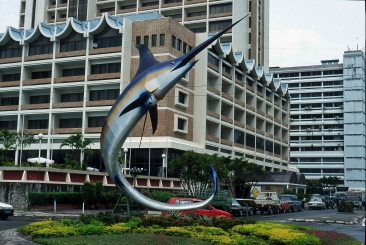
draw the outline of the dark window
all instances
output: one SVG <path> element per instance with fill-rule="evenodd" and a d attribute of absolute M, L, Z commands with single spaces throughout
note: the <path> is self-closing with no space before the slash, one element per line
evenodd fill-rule
<path fill-rule="evenodd" d="M 256 137 L 256 149 L 259 149 L 264 150 L 264 139 L 260 138 L 261 137 Z"/>
<path fill-rule="evenodd" d="M 120 72 L 121 66 L 121 62 L 116 62 L 118 63 L 110 63 L 104 64 L 92 65 L 91 68 L 91 74 L 100 74 L 111 73 L 115 73 Z"/>
<path fill-rule="evenodd" d="M 183 46 L 183 53 L 185 54 L 187 51 L 187 45 L 184 41 Z"/>
<path fill-rule="evenodd" d="M 73 17 L 77 18 L 77 14 L 78 0 L 69 0 L 69 7 L 68 12 L 69 10 L 68 15 L 68 17 Z"/>
<path fill-rule="evenodd" d="M 187 13 L 187 17 L 188 17 L 203 16 L 207 14 L 207 12 L 205 11 L 200 11 L 196 12 L 193 12 Z"/>
<path fill-rule="evenodd" d="M 208 54 L 208 62 L 218 67 L 219 65 L 219 60 L 210 54 Z"/>
<path fill-rule="evenodd" d="M 29 120 L 28 123 L 28 129 L 48 129 L 48 119 L 45 119 L 41 120 Z"/>
<path fill-rule="evenodd" d="M 225 21 L 221 21 L 211 22 L 209 24 L 209 31 L 219 31 L 224 29 L 232 24 L 232 20 L 223 20 Z"/>
<path fill-rule="evenodd" d="M 6 45 L 0 46 L 0 59 L 10 58 L 21 57 L 22 55 L 22 47 L 18 42 L 11 40 L 4 44 Z"/>
<path fill-rule="evenodd" d="M 157 35 L 155 34 L 153 35 L 152 36 L 152 41 L 151 46 L 155 47 L 157 44 Z"/>
<path fill-rule="evenodd" d="M 131 9 L 136 8 L 136 4 L 129 4 L 131 5 L 127 5 L 121 6 L 121 10 Z"/>
<path fill-rule="evenodd" d="M 206 27 L 198 27 L 196 28 L 191 28 L 190 30 L 194 33 L 202 33 L 206 32 Z"/>
<path fill-rule="evenodd" d="M 142 3 L 142 7 L 152 6 L 159 5 L 159 1 L 155 1 L 153 2 L 148 2 Z"/>
<path fill-rule="evenodd" d="M 1 106 L 17 105 L 19 104 L 19 97 L 9 97 L 5 98 L 1 98 Z"/>
<path fill-rule="evenodd" d="M 85 75 L 85 68 L 83 67 L 79 68 L 67 69 L 62 70 L 62 76 L 65 77 L 74 76 L 78 76 Z"/>
<path fill-rule="evenodd" d="M 165 0 L 165 4 L 173 3 L 182 2 L 182 0 Z"/>
<path fill-rule="evenodd" d="M 213 5 L 210 6 L 210 14 L 216 14 L 223 13 L 232 12 L 232 4 L 230 3 L 227 4 Z"/>
<path fill-rule="evenodd" d="M 112 12 L 113 11 L 114 13 L 115 8 L 113 7 L 108 7 L 110 8 L 106 8 L 100 9 L 100 13 L 108 12 Z"/>
<path fill-rule="evenodd" d="M 87 14 L 88 0 L 79 0 L 78 9 L 78 20 L 83 21 L 85 21 L 87 18 Z"/>
<path fill-rule="evenodd" d="M 144 37 L 144 44 L 145 46 L 149 46 L 149 36 L 147 35 L 145 36 Z"/>
<path fill-rule="evenodd" d="M 118 30 L 111 28 L 105 28 L 102 32 L 94 36 L 93 43 L 96 43 L 98 48 L 103 48 L 121 46 L 122 44 L 122 34 L 119 33 Z"/>
<path fill-rule="evenodd" d="M 14 121 L 0 121 L 0 129 L 16 130 L 17 128 L 17 122 L 16 120 Z"/>
<path fill-rule="evenodd" d="M 40 35 L 35 41 L 29 44 L 29 51 L 28 55 L 30 56 L 35 55 L 47 54 L 51 54 L 53 51 L 53 42 L 51 42 L 49 38 L 43 37 L 45 36 Z"/>
<path fill-rule="evenodd" d="M 159 43 L 160 46 L 164 46 L 165 44 L 165 34 L 160 34 L 160 38 Z"/>
<path fill-rule="evenodd" d="M 32 72 L 31 75 L 31 79 L 36 79 L 51 78 L 51 71 L 39 71 L 37 72 Z"/>
<path fill-rule="evenodd" d="M 330 70 L 326 71 L 323 71 L 323 75 L 334 75 L 343 74 L 343 70 Z"/>
<path fill-rule="evenodd" d="M 69 94 L 61 94 L 61 102 L 78 102 L 83 101 L 83 93 L 73 93 Z"/>
<path fill-rule="evenodd" d="M 228 65 L 224 63 L 222 63 L 222 67 L 223 71 L 224 71 L 230 74 L 231 72 L 231 67 Z"/>
<path fill-rule="evenodd" d="M 74 31 L 68 36 L 60 41 L 60 52 L 69 52 L 81 50 L 85 50 L 86 48 L 86 38 L 83 37 L 83 35 Z"/>
<path fill-rule="evenodd" d="M 234 132 L 234 142 L 239 144 L 244 145 L 244 132 L 240 131 L 235 129 Z"/>
<path fill-rule="evenodd" d="M 173 19 L 177 19 L 182 18 L 182 14 L 176 14 L 172 15 L 166 15 L 166 17 L 171 17 Z"/>
<path fill-rule="evenodd" d="M 136 45 L 139 44 L 141 44 L 141 36 L 136 36 Z"/>
<path fill-rule="evenodd" d="M 30 104 L 40 104 L 49 103 L 50 101 L 50 95 L 40 95 L 38 96 L 30 96 Z"/>
<path fill-rule="evenodd" d="M 182 40 L 178 39 L 177 42 L 177 50 L 180 51 L 181 51 L 182 47 Z"/>
<path fill-rule="evenodd" d="M 265 151 L 273 153 L 273 142 L 268 140 L 266 140 L 266 142 Z"/>
<path fill-rule="evenodd" d="M 241 74 L 237 72 L 235 72 L 235 78 L 241 81 L 242 79 L 242 74 Z"/>
<path fill-rule="evenodd" d="M 321 71 L 312 71 L 308 72 L 302 72 L 300 73 L 302 77 L 311 76 L 319 76 L 321 75 Z"/>
<path fill-rule="evenodd" d="M 171 41 L 171 45 L 174 49 L 176 46 L 176 37 L 172 35 Z"/>
<path fill-rule="evenodd" d="M 185 130 L 186 120 L 181 118 L 178 118 L 177 124 L 177 128 L 180 130 L 184 131 Z"/>
<path fill-rule="evenodd" d="M 104 123 L 106 116 L 99 116 L 97 117 L 89 117 L 88 120 L 88 127 L 102 127 Z"/>
<path fill-rule="evenodd" d="M 20 81 L 20 73 L 15 73 L 17 74 L 4 74 L 2 77 L 2 82 L 15 81 Z"/>
<path fill-rule="evenodd" d="M 186 104 L 186 100 L 187 94 L 183 93 L 179 91 L 178 96 L 178 102 L 182 104 Z"/>
<path fill-rule="evenodd" d="M 90 96 L 89 100 L 91 101 L 106 100 L 114 100 L 118 98 L 119 94 L 120 94 L 119 89 L 110 89 L 106 90 L 96 90 L 90 91 Z"/>
<path fill-rule="evenodd" d="M 280 144 L 276 143 L 274 143 L 274 153 L 280 155 L 281 153 L 281 148 Z"/>
<path fill-rule="evenodd" d="M 62 128 L 81 128 L 82 126 L 82 119 L 80 118 L 71 118 L 69 119 L 60 119 L 60 123 L 59 127 Z"/>
<path fill-rule="evenodd" d="M 255 136 L 252 135 L 247 133 L 246 136 L 246 146 L 248 146 L 254 148 L 255 148 Z"/>

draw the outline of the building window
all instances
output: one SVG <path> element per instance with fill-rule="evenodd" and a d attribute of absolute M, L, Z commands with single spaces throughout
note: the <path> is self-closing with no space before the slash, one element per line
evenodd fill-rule
<path fill-rule="evenodd" d="M 129 5 L 125 5 L 121 6 L 121 8 L 119 9 L 123 10 L 132 9 L 136 8 L 136 4 L 131 4 Z"/>
<path fill-rule="evenodd" d="M 17 122 L 16 120 L 14 121 L 0 121 L 0 127 L 1 129 L 16 130 L 17 128 Z"/>
<path fill-rule="evenodd" d="M 87 18 L 87 12 L 88 0 L 79 0 L 78 9 L 78 17 L 77 19 L 81 21 L 85 21 Z"/>
<path fill-rule="evenodd" d="M 0 46 L 0 57 L 1 59 L 10 58 L 21 57 L 22 55 L 22 46 L 19 45 L 19 42 L 18 42 L 11 40 L 4 44 L 6 45 Z"/>
<path fill-rule="evenodd" d="M 165 0 L 165 4 L 174 3 L 182 2 L 182 0 Z"/>
<path fill-rule="evenodd" d="M 82 119 L 80 118 L 71 118 L 69 119 L 60 119 L 60 123 L 59 127 L 62 128 L 81 128 L 82 126 Z"/>
<path fill-rule="evenodd" d="M 174 131 L 182 133 L 187 133 L 188 131 L 188 119 L 185 117 L 175 114 L 174 127 L 175 130 Z"/>
<path fill-rule="evenodd" d="M 266 140 L 265 151 L 273 153 L 273 142 L 268 140 Z"/>
<path fill-rule="evenodd" d="M 117 47 L 122 45 L 122 34 L 119 33 L 118 30 L 111 28 L 105 28 L 102 32 L 94 36 L 93 41 L 97 46 L 97 48 Z"/>
<path fill-rule="evenodd" d="M 1 103 L 0 105 L 3 106 L 19 105 L 19 97 L 8 97 L 6 98 L 1 98 Z"/>
<path fill-rule="evenodd" d="M 69 17 L 73 17 L 77 18 L 77 12 L 78 0 L 69 0 L 68 16 Z"/>
<path fill-rule="evenodd" d="M 232 24 L 232 20 L 223 20 L 225 21 L 221 21 L 211 22 L 209 24 L 209 31 L 220 31 L 226 28 Z"/>
<path fill-rule="evenodd" d="M 191 12 L 187 13 L 187 17 L 203 16 L 204 16 L 208 13 L 205 11 L 198 11 L 196 12 Z"/>
<path fill-rule="evenodd" d="M 88 120 L 88 127 L 102 127 L 104 123 L 106 116 L 97 116 L 95 117 L 89 117 Z"/>
<path fill-rule="evenodd" d="M 4 74 L 2 77 L 2 82 L 15 81 L 20 81 L 20 73 L 15 73 L 17 74 Z"/>
<path fill-rule="evenodd" d="M 51 78 L 51 71 L 38 71 L 36 72 L 32 72 L 31 75 L 31 79 L 38 79 Z"/>
<path fill-rule="evenodd" d="M 30 56 L 34 55 L 51 54 L 53 51 L 53 42 L 51 42 L 49 38 L 43 37 L 45 36 L 40 35 L 35 41 L 29 44 L 29 50 L 28 55 Z"/>
<path fill-rule="evenodd" d="M 108 89 L 106 90 L 94 90 L 90 91 L 90 96 L 89 100 L 91 101 L 108 100 L 116 100 L 118 97 L 120 93 L 119 89 Z"/>
<path fill-rule="evenodd" d="M 230 74 L 231 72 L 231 67 L 228 65 L 224 63 L 222 63 L 222 67 L 223 71 L 224 71 Z"/>
<path fill-rule="evenodd" d="M 171 45 L 174 49 L 176 46 L 176 37 L 172 35 L 171 41 Z"/>
<path fill-rule="evenodd" d="M 234 142 L 239 144 L 244 145 L 244 138 L 245 140 L 244 136 L 245 138 L 244 132 L 240 131 L 235 129 L 234 132 Z"/>
<path fill-rule="evenodd" d="M 62 103 L 67 102 L 78 102 L 83 101 L 83 93 L 72 93 L 68 94 L 61 94 L 61 101 Z"/>
<path fill-rule="evenodd" d="M 183 53 L 185 54 L 187 51 L 187 45 L 184 41 L 183 46 Z"/>
<path fill-rule="evenodd" d="M 83 37 L 83 35 L 74 31 L 68 36 L 60 41 L 60 52 L 69 52 L 81 50 L 85 50 L 86 48 L 86 38 Z"/>
<path fill-rule="evenodd" d="M 165 34 L 160 34 L 159 44 L 160 46 L 164 46 L 165 44 Z"/>
<path fill-rule="evenodd" d="M 91 68 L 91 74 L 98 74 L 115 73 L 120 72 L 121 66 L 121 62 L 116 62 L 118 63 L 112 63 L 102 64 L 92 65 Z"/>
<path fill-rule="evenodd" d="M 115 8 L 113 7 L 108 7 L 110 8 L 106 8 L 100 9 L 100 13 L 109 12 L 114 12 L 115 10 Z"/>
<path fill-rule="evenodd" d="M 153 35 L 152 36 L 152 41 L 151 46 L 155 47 L 157 44 L 157 35 L 155 34 Z"/>
<path fill-rule="evenodd" d="M 192 31 L 194 33 L 202 33 L 206 32 L 206 27 L 199 27 L 195 28 L 191 28 L 190 31 Z"/>
<path fill-rule="evenodd" d="M 48 119 L 45 119 L 41 120 L 29 120 L 28 123 L 28 129 L 48 129 Z"/>
<path fill-rule="evenodd" d="M 246 146 L 248 146 L 254 148 L 255 148 L 255 136 L 252 135 L 247 133 L 246 136 Z"/>
<path fill-rule="evenodd" d="M 141 44 L 141 36 L 136 36 L 136 45 Z"/>
<path fill-rule="evenodd" d="M 181 51 L 182 47 L 182 40 L 178 39 L 177 42 L 177 50 L 180 51 Z"/>
<path fill-rule="evenodd" d="M 30 96 L 30 104 L 40 104 L 49 103 L 50 101 L 50 95 L 40 95 L 38 96 Z"/>
<path fill-rule="evenodd" d="M 159 5 L 159 1 L 155 1 L 153 2 L 148 2 L 142 3 L 142 7 L 154 6 Z"/>
<path fill-rule="evenodd" d="M 210 54 L 208 54 L 208 62 L 218 67 L 219 65 L 219 60 L 212 55 Z"/>
<path fill-rule="evenodd" d="M 144 44 L 145 46 L 149 46 L 149 36 L 147 35 L 145 36 L 144 37 Z"/>
<path fill-rule="evenodd" d="M 74 76 L 78 76 L 85 75 L 85 68 L 83 67 L 79 68 L 66 69 L 62 70 L 62 76 L 65 77 Z"/>
<path fill-rule="evenodd" d="M 264 144 L 265 142 L 263 141 L 265 140 L 259 137 L 256 137 L 256 149 L 264 150 Z"/>
<path fill-rule="evenodd" d="M 281 148 L 280 144 L 276 143 L 274 143 L 274 153 L 280 155 L 281 153 Z"/>
<path fill-rule="evenodd" d="M 213 5 L 210 6 L 210 14 L 216 14 L 232 12 L 232 4 L 230 3 L 227 4 Z"/>
<path fill-rule="evenodd" d="M 188 106 L 188 93 L 185 92 L 181 90 L 177 89 L 175 91 L 175 104 L 179 106 L 187 108 Z"/>

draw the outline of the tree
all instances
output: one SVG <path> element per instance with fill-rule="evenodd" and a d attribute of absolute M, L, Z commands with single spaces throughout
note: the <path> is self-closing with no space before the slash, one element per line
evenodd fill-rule
<path fill-rule="evenodd" d="M 2 146 L 0 146 L 0 150 L 2 153 L 2 158 L 3 160 L 7 160 L 9 151 L 11 150 L 15 150 L 16 147 L 17 135 L 16 133 L 12 132 L 7 129 L 1 129 L 0 132 L 0 141 L 2 141 Z"/>
<path fill-rule="evenodd" d="M 338 185 L 336 184 L 340 184 L 341 183 L 341 179 L 339 177 L 333 176 L 335 177 L 331 176 L 329 176 L 327 177 L 325 176 L 319 179 L 319 183 L 322 184 L 323 188 L 323 189 L 327 188 L 331 191 L 333 189 Z"/>
<path fill-rule="evenodd" d="M 74 135 L 71 135 L 62 142 L 60 146 L 60 149 L 65 146 L 67 146 L 71 149 L 74 156 L 74 159 L 79 162 L 79 161 L 82 162 L 82 160 L 84 153 L 87 154 L 92 154 L 92 150 L 90 149 L 90 145 L 93 144 L 91 139 L 84 139 L 82 134 L 79 132 Z"/>
<path fill-rule="evenodd" d="M 29 147 L 31 144 L 35 143 L 36 139 L 35 139 L 33 134 L 31 133 L 25 132 L 24 131 L 22 135 L 22 133 L 18 133 L 16 134 L 17 142 L 17 147 L 21 149 L 22 151 L 25 148 Z M 21 161 L 23 159 L 20 159 L 20 163 Z M 22 158 L 22 156 L 19 157 Z"/>

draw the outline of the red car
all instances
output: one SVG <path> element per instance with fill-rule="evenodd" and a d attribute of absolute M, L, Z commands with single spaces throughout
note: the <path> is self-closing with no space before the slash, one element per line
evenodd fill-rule
<path fill-rule="evenodd" d="M 194 213 L 198 215 L 212 216 L 216 216 L 226 218 L 231 218 L 231 214 L 225 211 L 217 209 L 212 206 L 208 204 L 208 205 L 205 206 L 199 209 L 183 211 L 180 212 L 184 214 Z M 195 198 L 173 197 L 175 198 L 170 198 L 168 201 L 169 204 L 186 204 L 203 201 L 201 199 Z M 167 214 L 167 212 L 163 212 L 163 216 Z"/>
<path fill-rule="evenodd" d="M 289 213 L 291 208 L 290 202 L 289 204 L 287 201 L 281 199 L 280 202 L 280 212 L 284 213 L 287 212 Z"/>

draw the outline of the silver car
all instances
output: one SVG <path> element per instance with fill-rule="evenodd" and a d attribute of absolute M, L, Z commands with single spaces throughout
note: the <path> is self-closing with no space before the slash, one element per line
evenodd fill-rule
<path fill-rule="evenodd" d="M 325 202 L 319 197 L 313 197 L 313 199 L 312 197 L 308 203 L 308 206 L 310 210 L 315 209 L 325 209 Z"/>
<path fill-rule="evenodd" d="M 13 215 L 14 211 L 14 209 L 12 205 L 1 202 L 0 203 L 0 219 L 2 220 L 6 220 L 8 217 Z"/>

